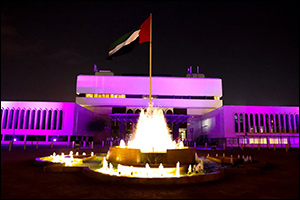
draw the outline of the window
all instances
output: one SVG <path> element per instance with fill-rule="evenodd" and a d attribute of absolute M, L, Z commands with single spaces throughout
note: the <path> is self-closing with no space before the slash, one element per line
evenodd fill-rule
<path fill-rule="evenodd" d="M 264 119 L 263 114 L 260 114 L 260 131 L 262 134 L 265 130 L 264 129 Z"/>
<path fill-rule="evenodd" d="M 46 119 L 46 115 L 47 111 L 45 110 L 43 110 L 42 123 L 42 125 L 41 129 L 45 129 Z"/>
<path fill-rule="evenodd" d="M 270 116 L 271 123 L 270 121 L 271 127 L 271 132 L 274 133 L 274 116 L 272 113 Z"/>
<path fill-rule="evenodd" d="M 54 111 L 53 122 L 53 128 L 55 131 L 57 122 L 57 117 L 58 111 L 56 110 Z"/>
<path fill-rule="evenodd" d="M 289 121 L 288 114 L 285 115 L 286 127 L 286 133 L 289 133 Z"/>
<path fill-rule="evenodd" d="M 14 123 L 14 129 L 17 129 L 18 128 L 19 114 L 20 110 L 18 108 L 16 111 Z"/>
<path fill-rule="evenodd" d="M 296 132 L 299 133 L 299 115 L 297 114 L 295 115 L 296 119 L 295 117 L 296 127 Z"/>
<path fill-rule="evenodd" d="M 46 141 L 46 136 L 44 135 L 27 135 L 26 140 L 27 141 Z"/>
<path fill-rule="evenodd" d="M 172 111 L 171 110 L 167 110 L 166 114 L 172 114 Z"/>
<path fill-rule="evenodd" d="M 235 112 L 234 116 L 235 130 L 235 132 L 238 132 L 238 116 Z"/>
<path fill-rule="evenodd" d="M 52 110 L 49 110 L 48 113 L 48 121 L 47 128 L 48 130 L 51 129 L 51 122 L 52 114 Z"/>
<path fill-rule="evenodd" d="M 272 144 L 279 144 L 279 142 L 278 138 L 269 138 L 269 143 Z"/>
<path fill-rule="evenodd" d="M 249 132 L 249 128 L 248 119 L 248 114 L 245 114 L 245 128 L 246 130 L 244 131 Z"/>
<path fill-rule="evenodd" d="M 35 115 L 35 110 L 32 111 L 31 120 L 31 125 L 30 129 L 34 129 Z"/>
<path fill-rule="evenodd" d="M 8 110 L 9 109 L 5 109 L 4 114 L 3 126 L 4 130 L 7 126 Z"/>
<path fill-rule="evenodd" d="M 295 132 L 294 125 L 294 119 L 292 113 L 290 116 L 291 127 L 291 131 L 294 132 Z"/>
<path fill-rule="evenodd" d="M 240 122 L 240 132 L 244 132 L 244 127 L 243 123 L 244 125 L 243 120 L 243 114 L 240 114 L 240 120 L 239 118 Z"/>
<path fill-rule="evenodd" d="M 259 125 L 258 114 L 255 114 L 255 131 L 256 133 L 260 131 L 258 131 Z"/>
<path fill-rule="evenodd" d="M 29 127 L 29 120 L 30 110 L 28 110 L 26 111 L 25 122 L 25 129 L 28 129 Z"/>
<path fill-rule="evenodd" d="M 41 114 L 41 110 L 38 110 L 37 114 L 37 118 L 36 129 L 40 129 L 40 122 Z"/>
<path fill-rule="evenodd" d="M 284 121 L 283 114 L 280 114 L 281 130 L 282 134 L 284 131 Z"/>
<path fill-rule="evenodd" d="M 266 132 L 269 133 L 269 118 L 268 114 L 265 114 L 266 128 Z"/>
<path fill-rule="evenodd" d="M 275 120 L 276 128 L 276 132 L 279 133 L 280 132 L 279 129 L 280 128 L 279 125 L 279 118 L 278 114 L 275 114 Z"/>
<path fill-rule="evenodd" d="M 14 109 L 11 109 L 10 112 L 9 120 L 8 129 L 12 129 L 13 122 L 14 116 Z"/>
<path fill-rule="evenodd" d="M 54 141 L 55 138 L 57 142 L 67 142 L 68 140 L 68 136 L 66 135 L 54 136 L 50 136 L 49 134 L 48 139 L 48 141 Z M 74 137 L 73 138 L 74 140 Z"/>
<path fill-rule="evenodd" d="M 23 108 L 21 111 L 20 120 L 19 129 L 23 129 L 24 121 L 25 114 L 25 110 Z"/>
<path fill-rule="evenodd" d="M 63 116 L 63 110 L 60 110 L 59 115 L 59 119 L 58 130 L 62 130 Z"/>
<path fill-rule="evenodd" d="M 250 114 L 250 130 L 253 134 L 254 130 L 254 126 L 253 128 L 254 123 L 253 119 L 254 121 L 253 116 L 253 114 Z"/>

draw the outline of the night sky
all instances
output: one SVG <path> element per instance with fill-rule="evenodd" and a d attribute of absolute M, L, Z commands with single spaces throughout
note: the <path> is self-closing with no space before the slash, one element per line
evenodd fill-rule
<path fill-rule="evenodd" d="M 221 78 L 223 87 L 223 105 L 287 106 L 299 106 L 299 8 L 298 1 L 182 1 L 31 1 L 10 1 L 2 0 L 1 5 L 1 101 L 38 101 L 75 102 L 76 94 L 76 83 L 77 75 L 81 74 L 90 75 L 94 74 L 94 63 L 101 69 L 110 70 L 116 75 L 149 75 L 149 43 L 138 44 L 129 54 L 117 57 L 113 60 L 104 60 L 107 56 L 110 45 L 122 35 L 140 26 L 152 12 L 153 24 L 153 68 L 152 72 L 154 76 L 174 76 L 185 77 L 189 66 L 193 66 L 193 73 L 199 65 L 201 72 L 208 78 Z"/>

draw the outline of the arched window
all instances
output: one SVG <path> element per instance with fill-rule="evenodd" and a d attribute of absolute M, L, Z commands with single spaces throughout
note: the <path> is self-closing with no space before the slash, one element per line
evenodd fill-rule
<path fill-rule="evenodd" d="M 25 129 L 28 129 L 29 127 L 29 122 L 30 110 L 26 110 L 25 121 Z"/>
<path fill-rule="evenodd" d="M 23 108 L 21 111 L 20 120 L 19 129 L 23 129 L 24 123 L 25 111 Z"/>
<path fill-rule="evenodd" d="M 20 110 L 18 109 L 17 108 L 15 115 L 14 125 L 14 129 L 17 129 L 18 127 L 19 118 L 19 114 Z"/>
<path fill-rule="evenodd" d="M 280 129 L 278 128 L 280 128 L 279 125 L 279 118 L 278 114 L 275 114 L 275 120 L 276 124 L 275 122 L 276 126 L 276 131 L 278 134 Z"/>
<path fill-rule="evenodd" d="M 129 114 L 133 114 L 133 110 L 132 109 L 128 109 L 127 112 Z"/>
<path fill-rule="evenodd" d="M 45 110 L 43 110 L 42 121 L 42 125 L 41 129 L 45 129 L 46 121 L 46 117 L 47 111 Z"/>
<path fill-rule="evenodd" d="M 271 119 L 270 123 L 271 127 L 271 132 L 274 133 L 274 118 L 273 114 L 270 115 L 270 121 Z"/>
<path fill-rule="evenodd" d="M 40 124 L 41 114 L 41 110 L 38 110 L 37 114 L 37 118 L 36 129 L 40 129 Z"/>
<path fill-rule="evenodd" d="M 258 133 L 259 131 L 258 130 L 259 126 L 257 125 L 259 125 L 258 114 L 255 114 L 255 132 Z"/>
<path fill-rule="evenodd" d="M 37 111 L 33 110 L 31 114 L 31 125 L 30 129 L 34 129 L 35 116 L 35 112 Z"/>
<path fill-rule="evenodd" d="M 63 116 L 63 110 L 60 110 L 59 115 L 59 119 L 58 130 L 62 130 Z"/>
<path fill-rule="evenodd" d="M 173 114 L 171 110 L 167 110 L 166 114 Z"/>
<path fill-rule="evenodd" d="M 57 117 L 58 111 L 56 110 L 54 111 L 53 122 L 53 128 L 55 131 L 57 122 Z"/>
<path fill-rule="evenodd" d="M 51 122 L 52 114 L 52 110 L 49 110 L 48 113 L 48 121 L 47 128 L 48 130 L 51 129 Z"/>
<path fill-rule="evenodd" d="M 244 132 L 243 123 L 243 114 L 240 114 L 240 132 Z"/>
<path fill-rule="evenodd" d="M 11 109 L 10 112 L 9 120 L 8 129 L 12 129 L 13 121 L 14 113 L 14 109 Z"/>
<path fill-rule="evenodd" d="M 268 114 L 265 114 L 266 128 L 266 132 L 269 133 L 269 118 Z"/>
<path fill-rule="evenodd" d="M 245 131 L 248 132 L 249 132 L 249 128 L 248 119 L 248 114 L 245 114 Z"/>
<path fill-rule="evenodd" d="M 260 132 L 264 133 L 262 132 L 266 131 L 264 129 L 264 119 L 263 114 L 260 114 Z"/>
<path fill-rule="evenodd" d="M 289 121 L 288 114 L 285 115 L 286 127 L 286 133 L 289 133 Z"/>
<path fill-rule="evenodd" d="M 135 112 L 135 114 L 140 114 L 141 110 L 139 109 L 138 108 Z"/>
<path fill-rule="evenodd" d="M 235 112 L 234 117 L 235 131 L 236 132 L 238 132 L 238 116 Z"/>
<path fill-rule="evenodd" d="M 297 113 L 295 116 L 296 130 L 296 132 L 299 133 L 299 116 Z"/>
<path fill-rule="evenodd" d="M 283 114 L 280 114 L 280 117 L 281 129 L 282 134 L 284 131 L 284 119 Z"/>
<path fill-rule="evenodd" d="M 253 134 L 254 130 L 254 126 L 253 128 L 254 124 L 254 120 L 252 112 L 250 115 L 250 130 Z"/>
<path fill-rule="evenodd" d="M 290 114 L 290 116 L 291 128 L 292 132 L 295 132 L 294 125 L 294 119 L 292 114 Z"/>

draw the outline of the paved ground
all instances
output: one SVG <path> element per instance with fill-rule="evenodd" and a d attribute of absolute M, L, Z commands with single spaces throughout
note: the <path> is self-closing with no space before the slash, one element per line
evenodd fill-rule
<path fill-rule="evenodd" d="M 50 148 L 49 146 L 41 146 L 37 149 L 33 146 L 27 146 L 27 150 L 23 150 L 23 146 L 14 146 L 10 152 L 7 146 L 1 146 L 1 199 L 107 199 L 299 199 L 299 149 L 291 149 L 287 152 L 283 149 L 263 149 L 259 150 L 250 148 L 242 150 L 236 148 L 224 150 L 197 150 L 199 156 L 208 154 L 213 155 L 217 154 L 222 155 L 225 151 L 226 155 L 233 154 L 234 156 L 241 155 L 250 155 L 254 159 L 268 162 L 267 165 L 262 169 L 260 173 L 252 174 L 244 174 L 226 175 L 220 180 L 208 183 L 185 185 L 154 186 L 136 185 L 125 185 L 121 183 L 111 183 L 103 182 L 87 177 L 81 173 L 53 172 L 44 172 L 41 166 L 34 165 L 34 158 L 47 156 L 55 152 L 60 154 L 62 152 L 67 153 L 73 149 L 63 146 Z M 80 149 L 79 152 L 107 152 L 107 148 L 95 147 L 93 150 L 89 149 Z"/>

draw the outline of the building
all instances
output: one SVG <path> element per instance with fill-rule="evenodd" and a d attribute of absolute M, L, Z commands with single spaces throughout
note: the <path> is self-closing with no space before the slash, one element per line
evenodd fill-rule
<path fill-rule="evenodd" d="M 57 102 L 33 102 L 1 101 L 1 143 L 8 143 L 15 139 L 15 143 L 34 142 L 39 141 L 40 143 L 49 144 L 54 140 L 61 144 L 69 144 L 73 141 L 100 142 L 110 138 L 129 139 L 133 132 L 141 110 L 147 108 L 149 104 L 150 80 L 148 76 L 116 76 L 108 70 L 102 71 L 95 71 L 95 75 L 77 75 L 76 98 L 75 103 Z M 151 94 L 153 106 L 162 108 L 169 127 L 174 139 L 180 138 L 189 141 L 194 141 L 200 144 L 214 142 L 235 146 L 242 144 L 247 145 L 260 145 L 264 147 L 275 144 L 280 145 L 290 144 L 291 147 L 299 147 L 299 107 L 273 106 L 223 106 L 222 93 L 222 80 L 218 78 L 207 78 L 197 72 L 196 74 L 189 73 L 184 77 L 174 77 L 152 76 L 151 81 Z"/>

